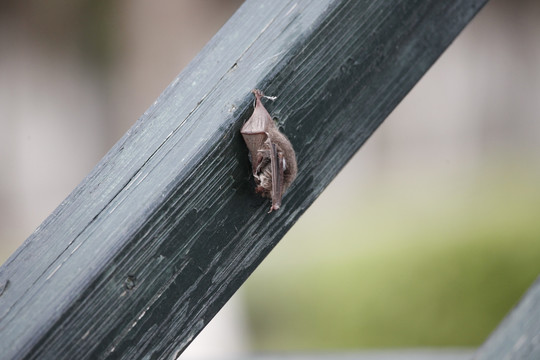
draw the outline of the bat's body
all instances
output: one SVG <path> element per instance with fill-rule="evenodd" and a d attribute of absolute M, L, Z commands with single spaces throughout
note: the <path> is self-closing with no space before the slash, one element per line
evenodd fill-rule
<path fill-rule="evenodd" d="M 260 99 L 265 95 L 259 90 L 252 90 L 256 98 L 254 112 L 241 129 L 242 134 L 250 153 L 253 175 L 257 186 L 255 190 L 263 196 L 272 199 L 271 211 L 280 209 L 283 194 L 290 185 L 296 176 L 297 172 L 297 167 L 295 153 L 291 144 L 287 137 L 280 132 L 268 112 L 262 104 Z"/>

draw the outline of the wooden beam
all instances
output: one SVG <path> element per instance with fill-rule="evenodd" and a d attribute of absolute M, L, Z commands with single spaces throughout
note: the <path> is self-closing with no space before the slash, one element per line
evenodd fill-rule
<path fill-rule="evenodd" d="M 535 360 L 540 359 L 540 277 L 535 282 L 523 297 L 519 303 L 507 316 L 478 351 L 473 359 L 480 360 L 516 359 L 527 360 Z"/>
<path fill-rule="evenodd" d="M 5 284 L 0 299 L 0 344 L 4 358 L 21 359 L 172 358 L 182 351 L 223 305 L 472 18 L 487 0 L 423 1 L 248 0 L 85 179 L 0 269 L 0 284 Z M 254 194 L 247 149 L 238 131 L 252 111 L 252 88 L 259 88 L 278 99 L 265 105 L 297 150 L 299 176 L 286 195 L 281 210 L 267 215 L 269 202 Z"/>

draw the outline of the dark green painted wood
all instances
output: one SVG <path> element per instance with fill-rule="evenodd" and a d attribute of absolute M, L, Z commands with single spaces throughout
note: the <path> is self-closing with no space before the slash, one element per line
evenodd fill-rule
<path fill-rule="evenodd" d="M 221 30 L 75 190 L 0 269 L 0 283 L 7 283 L 0 298 L 0 343 L 4 357 L 11 359 L 94 359 L 98 358 L 147 359 L 170 358 L 180 353 L 216 313 L 464 27 L 487 0 L 357 1 L 332 0 L 262 1 L 248 0 Z M 269 203 L 254 194 L 246 148 L 238 131 L 252 110 L 252 88 L 260 88 L 279 99 L 267 106 L 297 150 L 299 174 L 277 213 L 267 214 Z"/>
<path fill-rule="evenodd" d="M 505 359 L 536 360 L 540 359 L 540 278 L 538 278 L 521 300 L 514 310 L 512 310 L 479 350 L 474 358 L 478 360 L 501 360 Z"/>

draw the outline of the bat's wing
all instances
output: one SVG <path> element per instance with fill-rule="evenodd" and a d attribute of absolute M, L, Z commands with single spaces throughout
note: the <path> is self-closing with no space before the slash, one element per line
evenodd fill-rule
<path fill-rule="evenodd" d="M 262 161 L 262 157 L 260 153 L 260 150 L 268 137 L 267 132 L 255 132 L 247 133 L 243 132 L 242 135 L 247 146 L 250 152 L 252 167 L 253 176 L 255 175 L 258 167 Z"/>
<path fill-rule="evenodd" d="M 261 102 L 262 92 L 259 90 L 252 90 L 256 98 L 253 113 L 243 126 L 241 130 L 242 135 L 250 152 L 253 175 L 256 175 L 258 168 L 263 160 L 263 156 L 261 156 L 261 150 L 272 150 L 266 145 L 269 138 L 269 132 L 275 130 L 275 125 L 270 115 Z"/>
<path fill-rule="evenodd" d="M 281 205 L 283 185 L 284 173 L 284 167 L 283 156 L 278 151 L 277 145 L 271 142 L 270 145 L 271 172 L 272 176 L 272 204 L 271 208 L 269 212 L 279 209 Z"/>
<path fill-rule="evenodd" d="M 267 127 L 268 118 L 271 120 L 270 116 L 262 105 L 256 106 L 253 114 L 243 126 L 241 130 L 241 133 L 250 152 L 253 173 L 255 176 L 258 167 L 262 160 L 263 159 L 259 156 L 259 152 L 263 147 L 268 138 Z M 260 104 L 259 100 L 257 104 Z"/>

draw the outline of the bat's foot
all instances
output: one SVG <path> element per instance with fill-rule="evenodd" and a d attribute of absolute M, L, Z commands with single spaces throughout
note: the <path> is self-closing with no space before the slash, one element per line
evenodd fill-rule
<path fill-rule="evenodd" d="M 272 101 L 276 100 L 278 98 L 275 96 L 270 96 L 264 95 L 264 94 L 261 90 L 257 89 L 253 89 L 252 92 L 255 95 L 256 99 L 260 100 L 262 97 L 266 98 Z"/>
<path fill-rule="evenodd" d="M 275 205 L 273 204 L 270 209 L 268 213 L 272 213 L 270 212 L 275 211 L 279 210 L 280 206 L 281 205 L 275 204 Z"/>
<path fill-rule="evenodd" d="M 262 91 L 258 89 L 253 89 L 252 92 L 258 100 L 259 99 L 262 97 L 264 97 L 264 95 Z"/>

